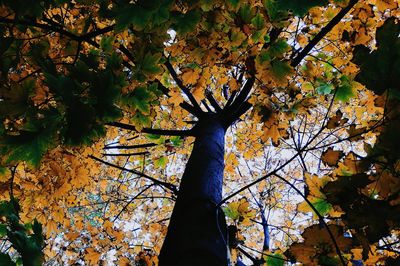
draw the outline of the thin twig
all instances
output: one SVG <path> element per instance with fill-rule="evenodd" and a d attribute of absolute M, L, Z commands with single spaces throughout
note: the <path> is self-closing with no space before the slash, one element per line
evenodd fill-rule
<path fill-rule="evenodd" d="M 296 67 L 309 52 L 317 45 L 319 41 L 333 29 L 341 20 L 353 7 L 358 1 L 359 0 L 350 0 L 349 4 L 346 7 L 339 11 L 339 13 L 323 28 L 321 30 L 304 48 L 292 61 L 291 64 L 292 67 Z"/>

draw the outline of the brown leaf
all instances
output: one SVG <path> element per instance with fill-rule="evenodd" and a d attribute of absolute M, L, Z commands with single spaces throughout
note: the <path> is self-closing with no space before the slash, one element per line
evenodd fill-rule
<path fill-rule="evenodd" d="M 333 129 L 336 128 L 345 124 L 348 120 L 347 118 L 342 119 L 343 114 L 339 109 L 336 113 L 336 115 L 328 119 L 327 126 L 325 126 L 329 129 Z"/>
<path fill-rule="evenodd" d="M 356 125 L 354 124 L 353 123 L 347 131 L 348 134 L 351 141 L 357 141 L 363 139 L 361 135 L 364 133 L 365 133 L 366 128 L 364 127 L 360 128 L 356 128 Z"/>
<path fill-rule="evenodd" d="M 289 257 L 294 257 L 297 262 L 301 262 L 304 265 L 321 265 L 321 259 L 328 257 L 336 257 L 336 252 L 333 240 L 335 241 L 341 251 L 343 252 L 350 249 L 352 240 L 349 238 L 344 237 L 344 232 L 343 227 L 336 225 L 332 224 L 328 226 L 333 235 L 334 239 L 331 238 L 327 229 L 327 228 L 318 224 L 315 224 L 305 229 L 302 235 L 304 239 L 303 243 L 298 243 L 292 244 L 287 253 Z"/>
<path fill-rule="evenodd" d="M 341 151 L 334 151 L 331 147 L 326 150 L 326 151 L 322 153 L 321 159 L 323 163 L 329 166 L 336 166 L 341 157 L 343 157 L 344 153 Z"/>

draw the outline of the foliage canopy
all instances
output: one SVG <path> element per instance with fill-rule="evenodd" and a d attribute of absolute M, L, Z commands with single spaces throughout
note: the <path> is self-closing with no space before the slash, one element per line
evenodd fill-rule
<path fill-rule="evenodd" d="M 399 265 L 400 189 L 400 125 L 399 120 L 400 80 L 400 9 L 398 0 L 249 0 L 203 0 L 199 1 L 149 0 L 77 0 L 73 1 L 57 0 L 34 1 L 0 0 L 0 196 L 0 234 L 2 240 L 0 260 L 12 265 L 22 262 L 27 265 L 84 264 L 96 265 L 103 261 L 124 265 L 134 262 L 140 265 L 156 264 L 185 163 L 193 140 L 192 124 L 199 110 L 217 111 L 241 96 L 245 104 L 229 108 L 242 118 L 228 130 L 226 135 L 224 197 L 220 203 L 228 220 L 232 262 L 247 261 L 257 265 L 282 265 L 290 261 L 311 265 L 361 265 Z"/>

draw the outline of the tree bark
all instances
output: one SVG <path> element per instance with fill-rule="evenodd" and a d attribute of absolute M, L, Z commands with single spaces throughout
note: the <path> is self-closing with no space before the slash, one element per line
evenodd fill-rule
<path fill-rule="evenodd" d="M 159 266 L 166 266 L 193 265 L 222 266 L 228 265 L 226 223 L 224 215 L 217 205 L 222 200 L 222 193 L 224 162 L 224 144 L 225 128 L 216 116 L 210 115 L 197 123 L 194 130 L 196 138 L 193 149 L 182 178 L 176 203 L 173 210 L 167 234 L 159 258 Z"/>

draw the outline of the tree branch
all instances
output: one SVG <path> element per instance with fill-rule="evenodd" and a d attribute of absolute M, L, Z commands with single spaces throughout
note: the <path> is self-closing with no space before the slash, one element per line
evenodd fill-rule
<path fill-rule="evenodd" d="M 209 106 L 206 101 L 206 100 L 203 99 L 201 102 L 207 110 L 209 113 L 213 113 L 213 111 Z"/>
<path fill-rule="evenodd" d="M 105 146 L 103 149 L 107 150 L 112 149 L 132 149 L 147 148 L 156 146 L 159 144 L 152 143 L 148 143 L 146 144 L 130 145 L 131 146 L 125 145 L 109 146 Z"/>
<path fill-rule="evenodd" d="M 160 135 L 173 136 L 191 136 L 193 131 L 189 130 L 167 130 L 159 129 L 147 128 L 143 128 L 140 132 L 140 133 L 144 133 Z M 108 122 L 110 123 L 106 123 L 106 125 L 116 127 L 123 129 L 139 132 L 134 125 L 127 124 L 118 122 Z"/>
<path fill-rule="evenodd" d="M 122 153 L 114 154 L 104 153 L 101 155 L 106 156 L 120 156 L 118 157 L 124 156 L 128 156 L 126 157 L 130 156 L 145 155 L 151 154 L 150 153 L 146 151 L 146 152 L 129 153 Z"/>
<path fill-rule="evenodd" d="M 164 64 L 167 68 L 174 80 L 178 86 L 187 97 L 193 106 L 198 112 L 202 112 L 202 111 L 199 105 L 194 97 L 187 87 L 182 83 L 173 67 L 169 61 L 168 59 Z"/>
<path fill-rule="evenodd" d="M 206 97 L 215 110 L 216 112 L 220 112 L 222 109 L 219 105 L 218 103 L 213 96 L 211 92 L 207 92 L 206 95 Z"/>
<path fill-rule="evenodd" d="M 141 132 L 144 133 L 159 135 L 170 136 L 180 136 L 184 137 L 187 136 L 191 136 L 193 135 L 192 130 L 167 130 L 159 129 L 147 128 L 143 128 Z"/>
<path fill-rule="evenodd" d="M 323 37 L 331 31 L 352 8 L 358 1 L 359 0 L 350 0 L 349 4 L 346 7 L 339 11 L 339 13 L 323 28 L 321 30 L 304 48 L 303 50 L 299 52 L 297 56 L 292 60 L 291 65 L 292 67 L 296 67 L 302 60 L 318 43 Z"/>
<path fill-rule="evenodd" d="M 182 108 L 198 118 L 200 118 L 202 115 L 203 111 L 200 110 L 200 111 L 185 101 L 179 104 L 181 108 Z"/>
<path fill-rule="evenodd" d="M 89 155 L 89 158 L 93 159 L 106 165 L 109 166 L 119 169 L 119 170 L 135 174 L 139 176 L 147 179 L 153 182 L 154 184 L 159 185 L 168 189 L 175 195 L 177 195 L 178 191 L 177 187 L 174 185 L 170 183 L 158 180 L 143 173 L 135 170 L 133 169 L 127 169 L 118 165 L 105 161 L 92 155 Z"/>
<path fill-rule="evenodd" d="M 147 186 L 144 189 L 138 193 L 126 203 L 120 211 L 115 217 L 113 221 L 114 223 L 119 217 L 133 201 L 143 194 L 143 193 L 153 186 L 155 184 L 151 184 Z"/>
<path fill-rule="evenodd" d="M 255 81 L 255 77 L 253 74 L 246 82 L 242 89 L 240 91 L 238 95 L 234 100 L 231 105 L 224 108 L 225 112 L 229 114 L 230 113 L 239 109 L 239 108 L 246 100 L 252 88 Z"/>

